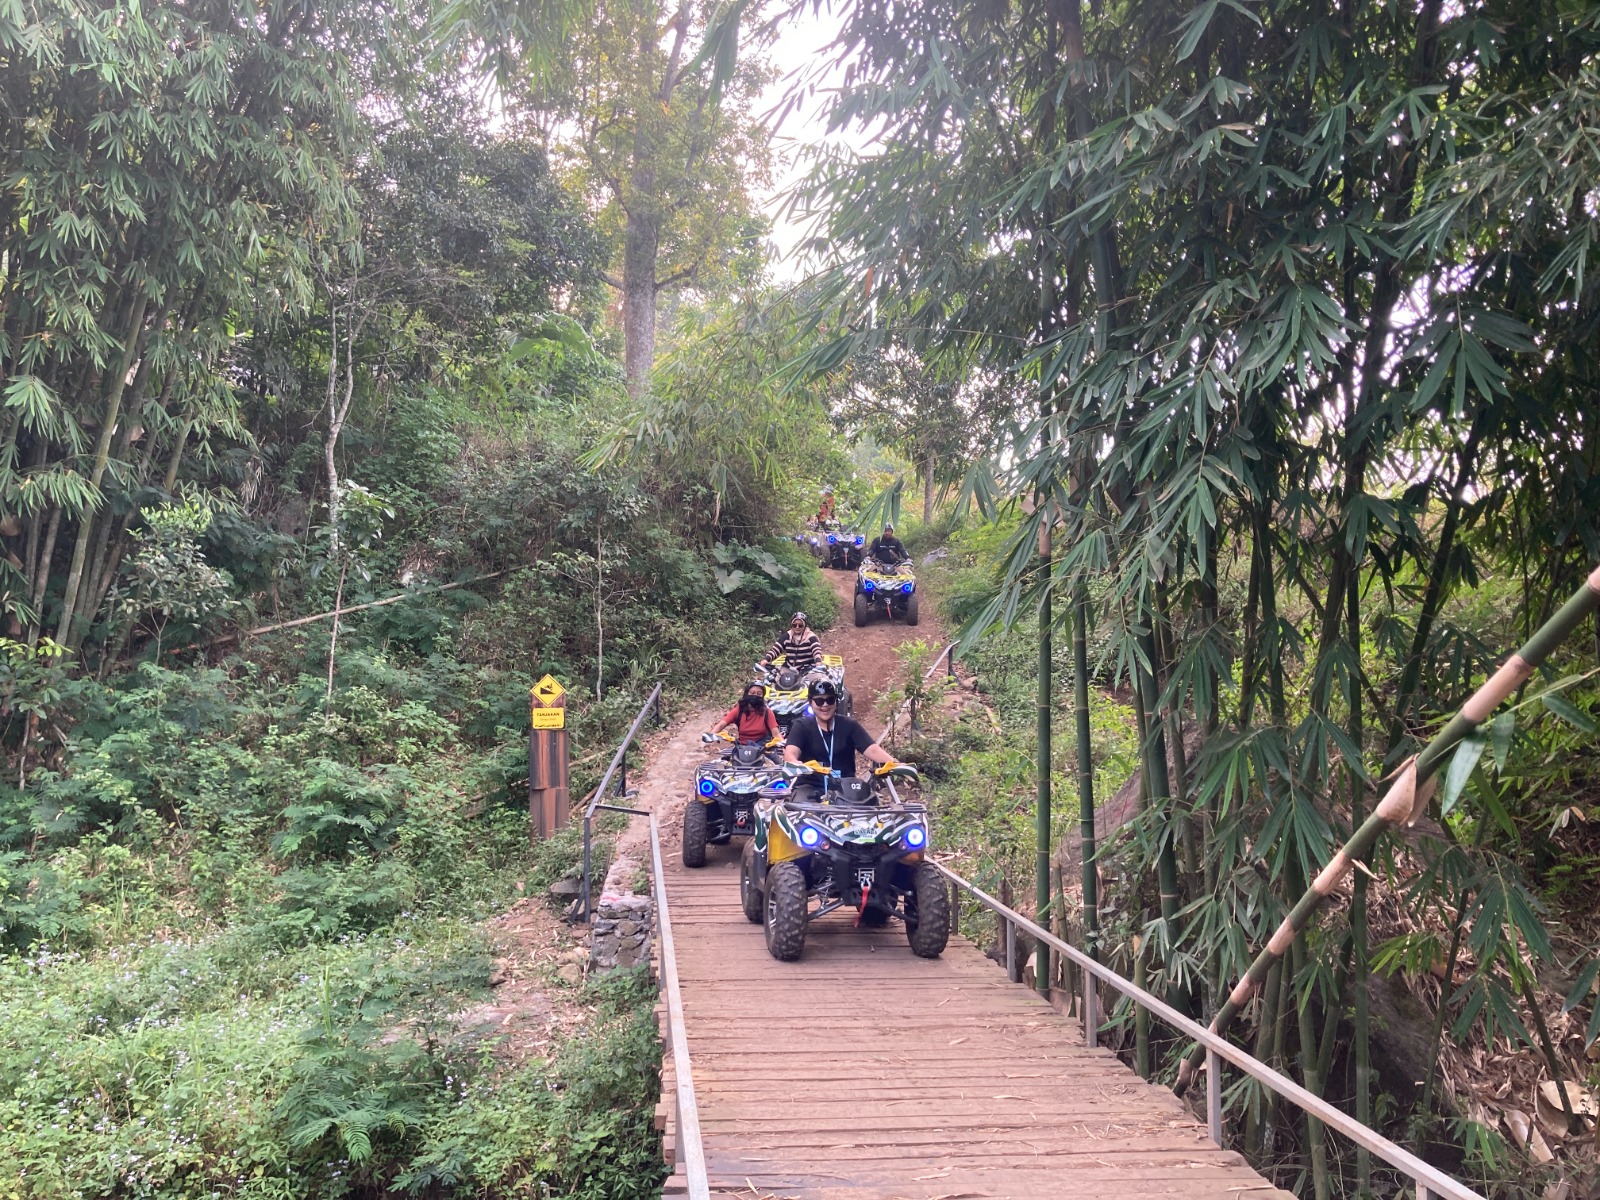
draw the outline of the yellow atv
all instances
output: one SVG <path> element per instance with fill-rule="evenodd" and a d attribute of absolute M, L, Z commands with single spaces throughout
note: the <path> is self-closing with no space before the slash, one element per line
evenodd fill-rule
<path fill-rule="evenodd" d="M 781 654 L 769 669 L 757 664 L 757 671 L 763 673 L 768 688 L 767 707 L 775 716 L 782 736 L 787 737 L 789 726 L 796 718 L 809 715 L 808 685 L 812 678 L 828 678 L 840 688 L 839 713 L 851 715 L 853 699 L 850 692 L 844 685 L 844 666 L 842 656 L 823 654 L 820 666 L 807 675 L 787 667 Z"/>
<path fill-rule="evenodd" d="M 891 619 L 901 617 L 909 627 L 919 623 L 919 595 L 914 571 L 909 559 L 891 565 L 869 558 L 863 561 L 858 571 L 854 600 L 854 622 L 857 627 L 865 626 L 874 614 L 881 614 Z"/>

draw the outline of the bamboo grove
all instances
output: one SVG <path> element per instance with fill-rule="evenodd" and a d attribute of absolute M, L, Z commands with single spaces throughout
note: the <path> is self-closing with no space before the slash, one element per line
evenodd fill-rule
<path fill-rule="evenodd" d="M 1041 764 L 1049 764 L 1051 631 L 1073 629 L 1079 720 L 1089 675 L 1129 686 L 1147 749 L 1131 881 L 1144 897 L 1139 933 L 1153 985 L 1209 1018 L 1348 835 L 1372 812 L 1380 781 L 1409 759 L 1510 651 L 1541 628 L 1600 560 L 1595 244 L 1600 236 L 1600 9 L 1593 5 L 1287 0 L 1118 4 L 850 5 L 833 66 L 849 70 L 832 111 L 835 127 L 874 130 L 868 151 L 821 150 L 795 207 L 811 214 L 841 335 L 807 359 L 818 370 L 887 343 L 1032 381 L 1031 398 L 995 424 L 996 455 L 970 470 L 963 497 L 988 512 L 1024 499 L 1026 512 L 975 633 L 1033 611 L 1041 617 Z M 1446 983 L 1430 1045 L 1470 1033 L 1533 1048 L 1556 1078 L 1582 1071 L 1583 1038 L 1556 1045 L 1534 990 L 1547 974 L 1575 985 L 1568 1007 L 1592 1001 L 1594 951 L 1555 950 L 1518 862 L 1557 852 L 1545 834 L 1563 802 L 1533 787 L 1527 765 L 1554 744 L 1584 755 L 1595 725 L 1566 695 L 1576 680 L 1518 680 L 1516 708 L 1461 744 L 1430 801 L 1432 836 L 1408 848 L 1404 872 L 1368 839 L 1334 916 L 1294 926 L 1255 978 L 1247 1032 L 1260 1056 L 1288 1062 L 1311 1091 L 1337 1093 L 1363 1122 L 1376 1119 L 1368 981 L 1375 969 L 1441 960 Z M 1407 904 L 1448 931 L 1374 947 L 1368 933 L 1369 869 L 1399 881 Z M 1288 1136 L 1319 1198 L 1337 1184 L 1323 1133 L 1314 1122 Z M 1491 640 L 1458 619 L 1475 586 L 1494 577 L 1504 603 Z M 1238 1132 L 1252 1155 L 1274 1136 L 1271 1107 L 1246 1094 Z M 1431 1068 L 1410 1113 L 1420 1145 L 1431 1137 L 1439 1085 Z M 1091 665 L 1081 646 L 1089 628 L 1110 632 L 1107 660 Z M 1040 832 L 1050 828 L 1047 768 L 1040 771 Z M 1354 1044 L 1330 1081 L 1341 1024 Z M 1370 1164 L 1356 1157 L 1355 1186 L 1371 1189 Z M 1085 871 L 1086 930 L 1099 907 Z M 1084 831 L 1092 838 L 1093 794 L 1083 788 Z"/>
<path fill-rule="evenodd" d="M 5 248 L 3 287 L 5 406 L 0 422 L 0 518 L 9 553 L 0 562 L 0 606 L 12 636 L 49 637 L 69 652 L 81 647 L 115 580 L 130 521 L 142 500 L 178 492 L 183 460 L 240 429 L 224 358 L 242 314 L 277 290 L 284 306 L 304 300 L 313 287 L 307 230 L 335 230 L 350 217 L 350 200 L 336 155 L 353 122 L 350 30 L 308 6 L 267 5 L 244 20 L 231 4 L 155 6 L 142 19 L 124 20 L 115 8 L 6 5 L 0 12 L 6 158 L 14 167 L 0 202 L 0 237 Z"/>

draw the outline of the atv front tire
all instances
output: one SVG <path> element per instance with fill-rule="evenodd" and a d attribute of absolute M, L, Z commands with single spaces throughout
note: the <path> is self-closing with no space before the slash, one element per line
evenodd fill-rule
<path fill-rule="evenodd" d="M 740 894 L 742 909 L 748 921 L 758 924 L 763 923 L 764 911 L 764 902 L 762 894 L 755 881 L 755 846 L 753 840 L 746 842 L 741 859 L 740 882 Z"/>
<path fill-rule="evenodd" d="M 919 621 L 919 593 L 914 592 L 906 599 L 905 610 L 905 622 L 907 626 L 917 626 Z"/>
<path fill-rule="evenodd" d="M 863 593 L 857 592 L 854 598 L 853 608 L 854 614 L 854 622 L 856 627 L 863 627 L 867 624 L 870 610 L 868 601 Z"/>
<path fill-rule="evenodd" d="M 690 798 L 685 805 L 681 854 L 683 866 L 691 868 L 702 867 L 706 864 L 708 824 L 707 805 L 695 798 Z"/>
<path fill-rule="evenodd" d="M 914 955 L 926 958 L 938 958 L 947 946 L 950 931 L 949 894 L 943 878 L 932 864 L 924 862 L 916 867 L 913 879 L 912 894 L 908 899 L 915 902 L 906 909 L 905 922 L 909 943 Z"/>
<path fill-rule="evenodd" d="M 808 919 L 808 899 L 805 877 L 799 866 L 791 861 L 769 867 L 766 881 L 764 915 L 766 944 L 770 954 L 779 961 L 796 961 L 804 948 Z"/>
<path fill-rule="evenodd" d="M 841 687 L 837 711 L 840 715 L 849 716 L 853 715 L 853 695 L 847 687 Z"/>

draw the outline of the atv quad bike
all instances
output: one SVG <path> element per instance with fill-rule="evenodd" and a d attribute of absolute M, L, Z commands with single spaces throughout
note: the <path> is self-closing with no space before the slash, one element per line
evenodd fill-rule
<path fill-rule="evenodd" d="M 863 561 L 858 572 L 853 604 L 855 626 L 864 627 L 874 614 L 881 614 L 892 619 L 900 616 L 909 627 L 919 623 L 919 596 L 914 571 L 909 560 L 903 560 L 891 566 L 870 558 Z"/>
<path fill-rule="evenodd" d="M 783 774 L 779 758 L 783 742 L 779 737 L 766 742 L 735 742 L 728 733 L 704 736 L 702 741 L 729 743 L 724 754 L 701 763 L 696 771 L 695 792 L 684 805 L 681 855 L 684 866 L 693 868 L 705 866 L 708 846 L 727 844 L 734 836 L 749 836 L 755 831 L 754 804 L 762 797 L 774 798 L 786 795 L 792 784 Z"/>
<path fill-rule="evenodd" d="M 930 840 L 927 808 L 899 799 L 892 781 L 917 779 L 916 769 L 904 763 L 877 767 L 868 779 L 831 779 L 826 768 L 815 762 L 784 766 L 796 784 L 818 776 L 829 790 L 818 794 L 809 790 L 757 803 L 755 835 L 746 843 L 741 861 L 741 903 L 746 919 L 763 924 L 769 953 L 783 962 L 800 958 L 810 922 L 839 909 L 854 909 L 857 925 L 880 926 L 895 918 L 903 922 L 913 954 L 927 958 L 939 957 L 947 945 L 950 930 L 949 895 L 943 877 L 925 858 Z"/>
<path fill-rule="evenodd" d="M 829 532 L 827 536 L 828 561 L 826 565 L 839 570 L 856 570 L 861 562 L 866 540 L 864 536 L 858 533 L 842 532 Z"/>
<path fill-rule="evenodd" d="M 822 567 L 834 566 L 834 549 L 846 538 L 838 519 L 819 520 L 813 519 L 807 522 L 805 533 L 796 536 L 796 541 L 809 551 Z"/>
<path fill-rule="evenodd" d="M 807 675 L 786 667 L 781 654 L 769 669 L 757 664 L 756 670 L 763 675 L 768 688 L 767 705 L 777 719 L 781 735 L 787 737 L 790 724 L 798 717 L 809 715 L 808 684 L 812 678 L 830 678 L 840 689 L 839 712 L 850 716 L 853 700 L 848 688 L 844 686 L 844 668 L 842 656 L 823 655 L 820 666 Z"/>

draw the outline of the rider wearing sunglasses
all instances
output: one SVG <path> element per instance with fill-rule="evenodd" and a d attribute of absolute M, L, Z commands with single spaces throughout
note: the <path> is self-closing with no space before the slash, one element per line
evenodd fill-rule
<path fill-rule="evenodd" d="M 791 724 L 784 756 L 787 762 L 817 761 L 830 769 L 832 779 L 856 776 L 856 754 L 863 754 L 870 762 L 882 764 L 894 761 L 891 755 L 873 739 L 862 724 L 838 713 L 839 690 L 833 680 L 814 680 L 807 690 L 813 717 L 796 720 Z"/>

